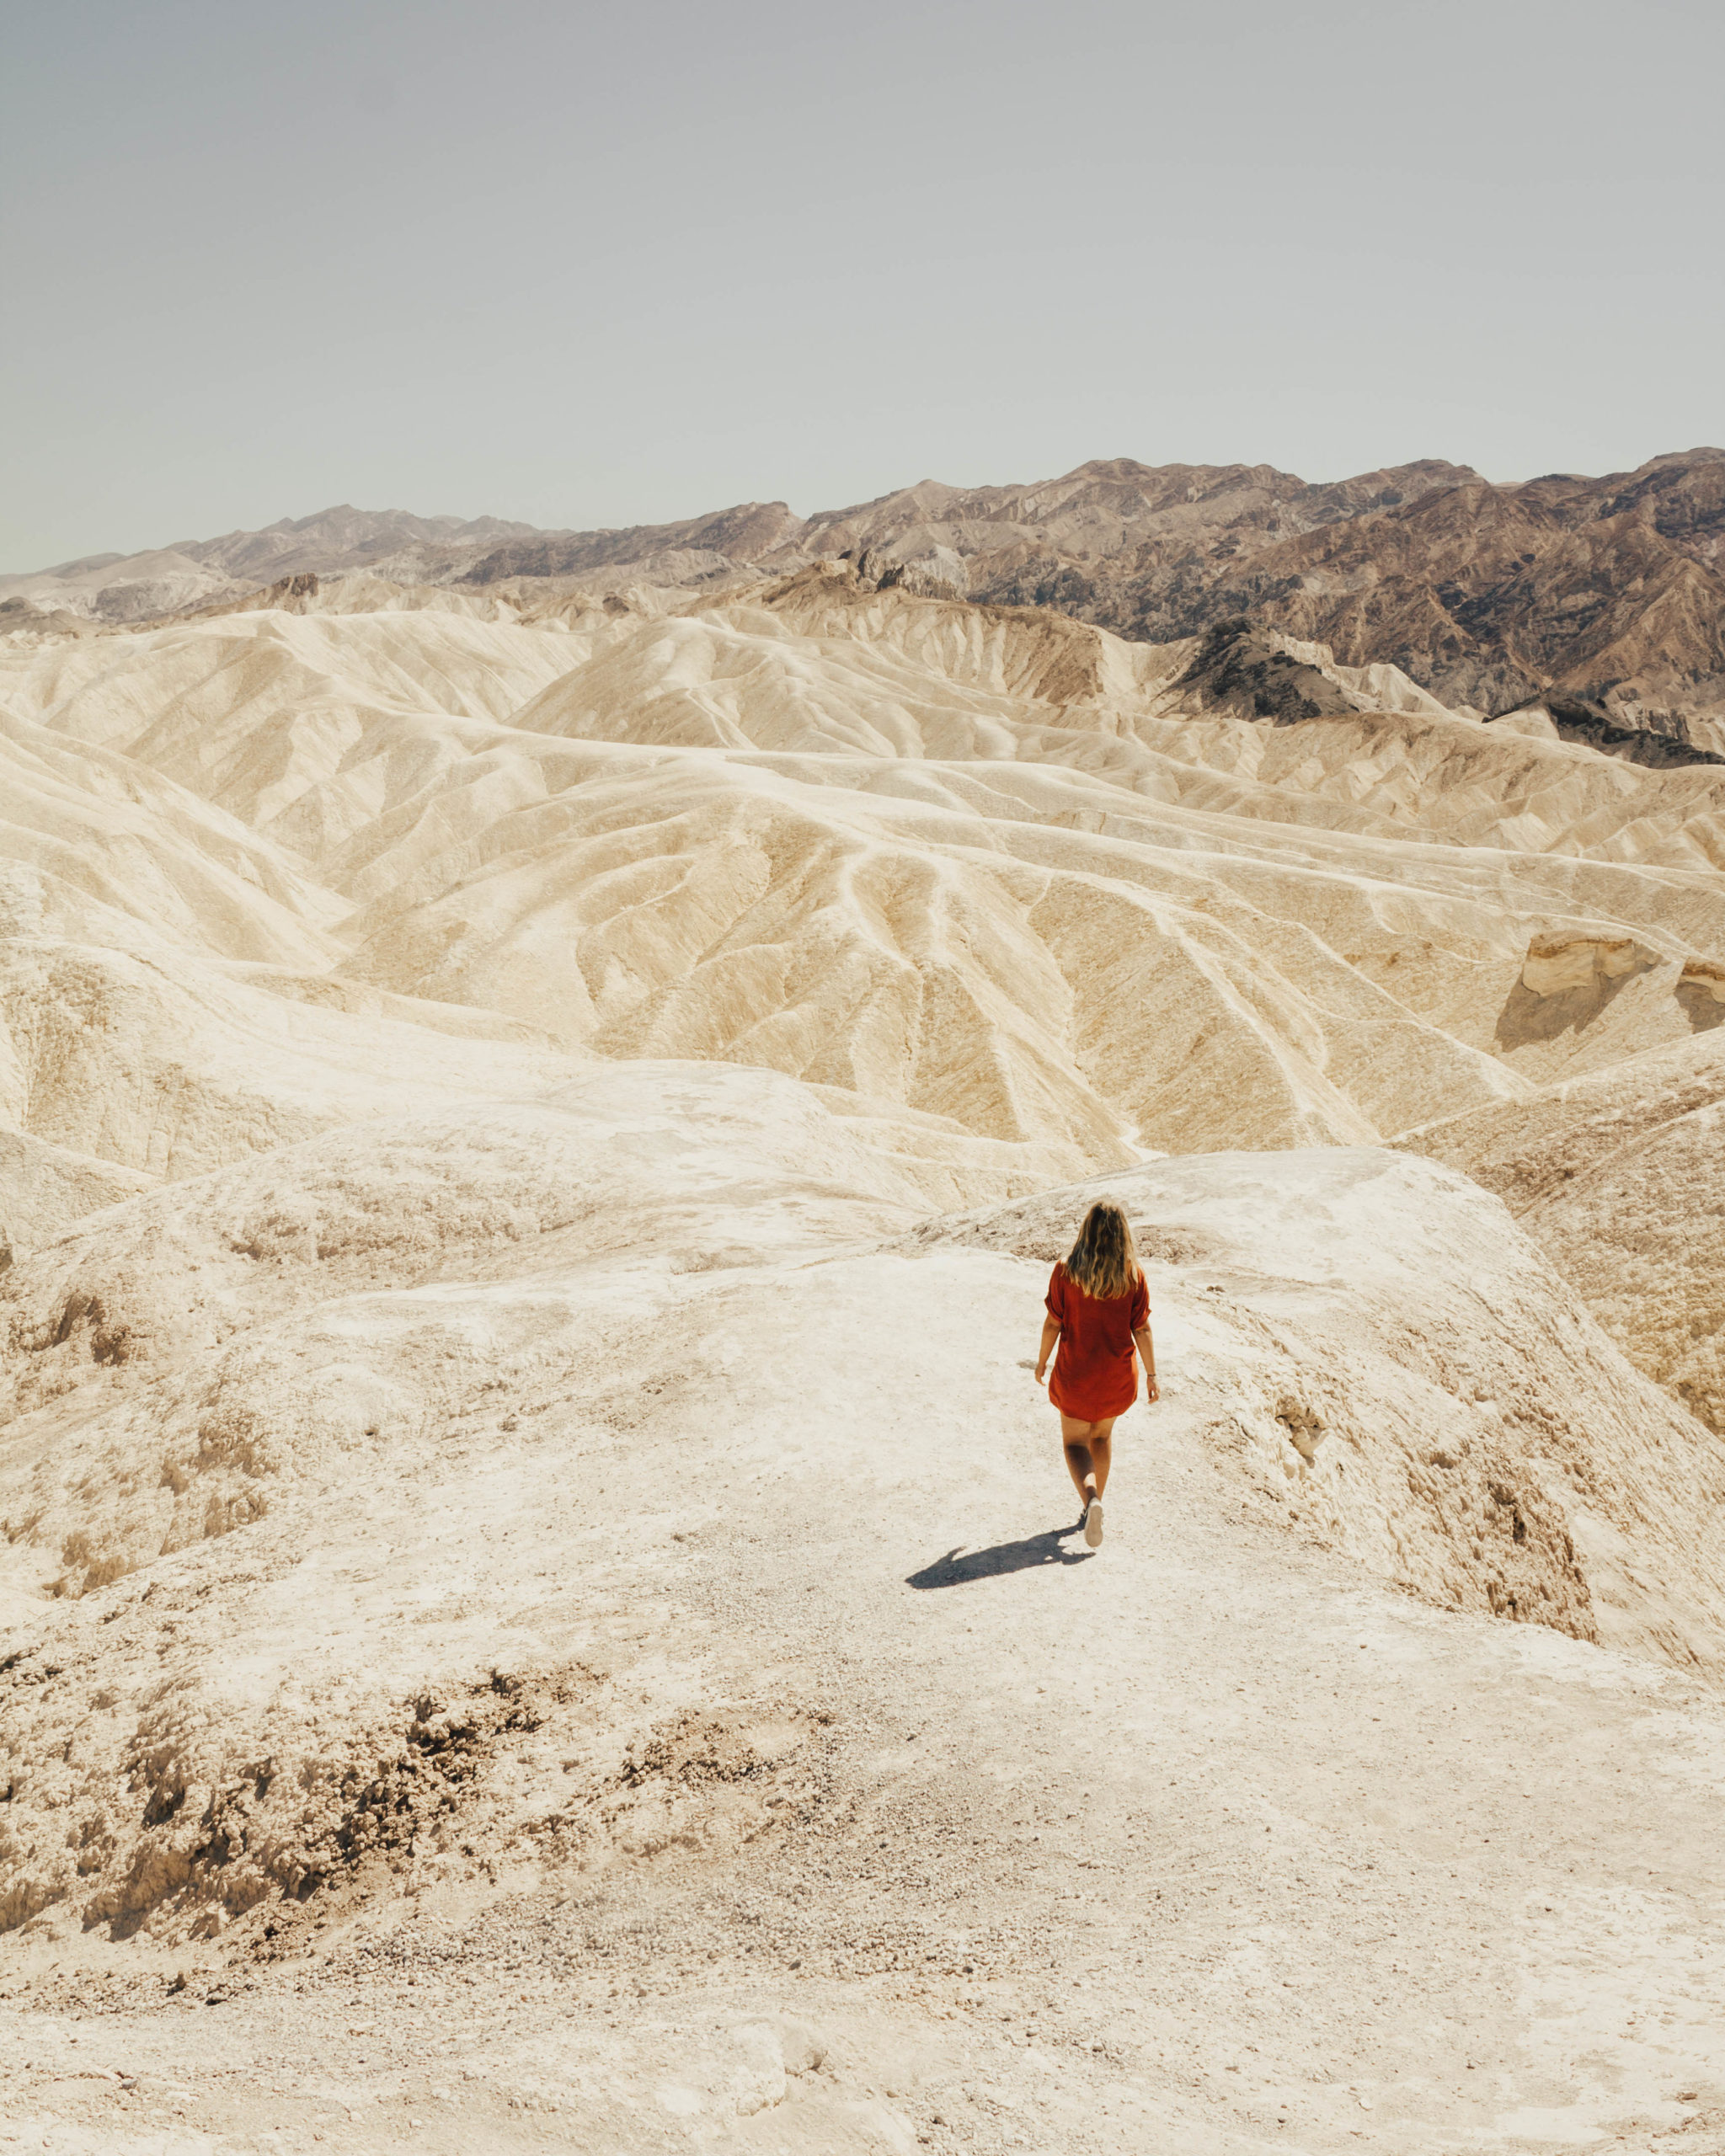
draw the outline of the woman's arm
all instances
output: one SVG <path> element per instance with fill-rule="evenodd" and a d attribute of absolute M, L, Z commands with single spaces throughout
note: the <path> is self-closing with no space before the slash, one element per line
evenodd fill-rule
<path fill-rule="evenodd" d="M 1060 1336 L 1061 1327 L 1051 1315 L 1045 1316 L 1043 1325 L 1038 1358 L 1035 1369 L 1035 1377 L 1039 1383 L 1044 1382 L 1049 1358 Z"/>
<path fill-rule="evenodd" d="M 1148 1322 L 1134 1331 L 1134 1339 L 1145 1369 L 1146 1381 L 1146 1401 L 1153 1403 L 1161 1398 L 1156 1378 L 1154 1345 Z"/>

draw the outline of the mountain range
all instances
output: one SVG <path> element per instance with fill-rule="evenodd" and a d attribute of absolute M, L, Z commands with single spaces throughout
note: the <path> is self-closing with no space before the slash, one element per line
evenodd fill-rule
<path fill-rule="evenodd" d="M 1429 459 L 1316 485 L 1266 465 L 1149 467 L 1125 458 L 1096 460 L 1054 480 L 964 489 L 928 479 L 865 504 L 800 516 L 782 502 L 745 503 L 670 524 L 580 531 L 349 508 L 131 556 L 97 555 L 0 582 L 0 623 L 31 629 L 141 622 L 237 603 L 288 578 L 367 574 L 397 584 L 459 586 L 538 604 L 553 590 L 611 594 L 644 585 L 719 593 L 831 558 L 848 558 L 873 583 L 989 605 L 1052 609 L 1137 642 L 1166 643 L 1234 624 L 1325 643 L 1343 665 L 1394 664 L 1450 707 L 1493 719 L 1537 705 L 1565 737 L 1642 755 L 1640 736 L 1717 752 L 1725 743 L 1725 449 L 1702 446 L 1599 478 L 1560 473 L 1500 486 L 1467 467 Z"/>

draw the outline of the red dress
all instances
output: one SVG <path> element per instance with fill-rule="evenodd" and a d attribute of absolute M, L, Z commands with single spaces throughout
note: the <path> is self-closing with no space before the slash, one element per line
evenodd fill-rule
<path fill-rule="evenodd" d="M 1094 1299 L 1067 1276 L 1064 1263 L 1055 1264 L 1045 1302 L 1048 1310 L 1060 1328 L 1059 1348 L 1048 1388 L 1050 1401 L 1068 1417 L 1093 1422 L 1114 1417 L 1130 1407 L 1138 1396 L 1133 1335 L 1148 1319 L 1147 1284 L 1142 1273 L 1129 1294 L 1111 1299 Z"/>

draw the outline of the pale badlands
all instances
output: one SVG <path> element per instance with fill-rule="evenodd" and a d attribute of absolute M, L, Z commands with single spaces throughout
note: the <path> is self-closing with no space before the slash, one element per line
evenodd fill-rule
<path fill-rule="evenodd" d="M 1725 2148 L 1725 766 L 1650 770 L 1562 741 L 1538 712 L 1483 726 L 1395 674 L 1279 645 L 1335 708 L 1294 725 L 1240 716 L 1186 645 L 1135 646 L 1063 619 L 872 590 L 832 567 L 705 606 L 682 592 L 517 606 L 377 584 L 139 632 L 0 640 L 0 2150 L 233 2151 L 1493 2151 Z M 1147 1262 L 1165 1398 L 1122 1422 L 1103 1550 L 1086 1553 L 1033 1357 L 1047 1270 L 1096 1190 L 1128 1204 Z"/>

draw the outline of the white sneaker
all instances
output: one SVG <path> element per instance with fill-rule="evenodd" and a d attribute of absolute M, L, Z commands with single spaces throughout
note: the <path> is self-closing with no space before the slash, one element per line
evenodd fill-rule
<path fill-rule="evenodd" d="M 1092 1500 L 1087 1508 L 1084 1525 L 1084 1537 L 1087 1545 L 1092 1549 L 1099 1547 L 1103 1538 L 1103 1511 L 1100 1500 Z"/>

